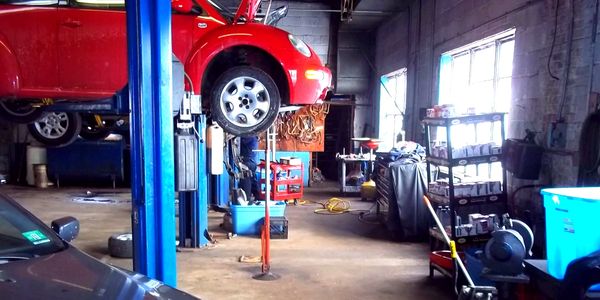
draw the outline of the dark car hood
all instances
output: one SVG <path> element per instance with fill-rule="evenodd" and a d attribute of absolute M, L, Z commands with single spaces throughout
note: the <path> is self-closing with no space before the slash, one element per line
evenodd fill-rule
<path fill-rule="evenodd" d="M 121 299 L 125 300 L 136 299 L 198 299 L 190 295 L 172 288 L 159 281 L 151 279 L 140 274 L 126 271 L 102 263 L 71 246 L 62 251 L 26 260 L 0 264 L 0 294 L 2 299 L 95 299 Z"/>

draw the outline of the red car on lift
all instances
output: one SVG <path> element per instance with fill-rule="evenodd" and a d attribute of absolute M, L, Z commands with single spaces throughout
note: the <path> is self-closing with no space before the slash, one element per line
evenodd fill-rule
<path fill-rule="evenodd" d="M 80 134 L 85 137 L 106 136 L 106 129 L 115 118 L 106 118 L 106 111 L 122 115 L 128 115 L 127 105 L 119 105 L 117 100 L 126 99 L 127 91 L 127 71 L 126 18 L 123 0 L 3 0 L 0 5 L 0 117 L 13 122 L 28 123 L 31 134 L 39 141 L 52 147 L 69 144 Z M 172 0 L 172 46 L 175 63 L 182 65 L 187 79 L 185 89 L 195 95 L 200 95 L 204 106 L 210 109 L 212 118 L 228 132 L 237 135 L 253 135 L 265 130 L 275 119 L 280 105 L 312 104 L 324 98 L 331 82 L 331 71 L 324 66 L 315 52 L 301 40 L 287 32 L 255 20 L 260 0 L 242 0 L 236 13 L 230 12 L 210 0 Z M 268 23 L 274 23 L 286 13 L 285 6 L 264 17 Z M 173 107 L 178 108 L 182 99 L 175 95 Z M 183 86 L 174 73 L 173 86 Z M 99 111 L 103 112 L 104 120 L 99 117 Z"/>

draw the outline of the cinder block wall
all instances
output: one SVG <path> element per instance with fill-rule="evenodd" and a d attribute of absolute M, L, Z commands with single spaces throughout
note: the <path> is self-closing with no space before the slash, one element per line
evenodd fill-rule
<path fill-rule="evenodd" d="M 547 70 L 547 60 L 550 54 L 554 29 L 554 10 L 555 0 L 501 0 L 490 1 L 468 0 L 413 0 L 410 5 L 410 10 L 399 14 L 380 26 L 377 31 L 376 62 L 379 76 L 404 67 L 408 67 L 408 91 L 406 127 L 408 138 L 420 141 L 422 136 L 418 118 L 419 109 L 429 107 L 437 102 L 437 92 L 440 55 L 445 52 L 511 28 L 516 28 L 516 37 L 512 86 L 512 108 L 509 114 L 509 137 L 522 138 L 527 128 L 538 132 L 539 143 L 545 145 L 549 124 L 556 120 L 563 93 L 565 93 L 564 118 L 568 124 L 566 149 L 552 149 L 546 146 L 546 153 L 544 157 L 543 176 L 538 183 L 556 185 L 575 185 L 577 181 L 579 136 L 582 123 L 595 105 L 600 88 L 600 47 L 593 46 L 599 30 L 594 29 L 596 4 L 595 0 L 574 0 L 574 29 L 568 82 L 565 90 L 562 85 L 566 79 L 569 29 L 571 22 L 571 1 L 560 1 L 555 49 L 550 61 L 551 69 L 561 80 L 552 79 Z M 508 181 L 512 186 L 519 186 L 526 182 Z"/>
<path fill-rule="evenodd" d="M 312 3 L 285 1 L 273 1 L 271 8 L 274 9 L 284 5 L 288 5 L 288 15 L 278 23 L 278 27 L 291 33 L 299 37 L 312 47 L 324 63 L 328 62 L 330 31 L 330 12 L 322 12 L 331 8 L 327 5 L 319 3 Z M 218 2 L 234 12 L 239 4 L 240 0 L 223 0 Z M 263 1 L 261 5 L 262 13 L 266 13 L 268 1 Z"/>
<path fill-rule="evenodd" d="M 330 8 L 326 5 L 318 3 L 303 3 L 287 1 L 273 1 L 272 6 L 272 10 L 283 5 L 288 5 L 288 15 L 278 23 L 278 27 L 291 33 L 299 37 L 314 49 L 321 59 L 324 64 L 329 63 L 328 59 L 330 52 L 330 17 L 331 13 L 322 11 Z M 263 7 L 266 9 L 267 2 L 263 2 Z"/>

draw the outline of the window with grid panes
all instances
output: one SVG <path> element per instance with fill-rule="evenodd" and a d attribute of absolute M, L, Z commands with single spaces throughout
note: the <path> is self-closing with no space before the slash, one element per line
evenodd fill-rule
<path fill-rule="evenodd" d="M 504 112 L 509 112 L 511 100 L 511 88 L 513 59 L 515 40 L 515 30 L 513 29 L 445 53 L 441 56 L 440 67 L 438 104 L 450 104 L 454 106 L 457 113 L 465 113 L 472 110 L 477 113 Z M 452 126 L 451 137 L 453 147 L 477 143 L 494 142 L 501 145 L 501 130 L 499 122 Z M 485 164 L 460 167 L 457 171 L 462 171 L 468 176 L 490 176 L 495 179 L 502 179 L 500 162 L 491 165 Z M 445 128 L 438 128 L 437 137 L 446 136 Z"/>

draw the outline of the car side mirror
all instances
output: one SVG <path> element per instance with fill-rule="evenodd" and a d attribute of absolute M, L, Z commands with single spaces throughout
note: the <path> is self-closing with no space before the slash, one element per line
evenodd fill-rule
<path fill-rule="evenodd" d="M 73 217 L 68 216 L 52 221 L 51 223 L 51 227 L 55 233 L 56 233 L 64 240 L 68 242 L 72 241 L 78 236 L 80 225 L 79 221 Z"/>
<path fill-rule="evenodd" d="M 181 13 L 187 14 L 191 12 L 193 7 L 193 3 L 192 0 L 172 0 L 171 2 L 171 6 L 172 10 Z"/>

